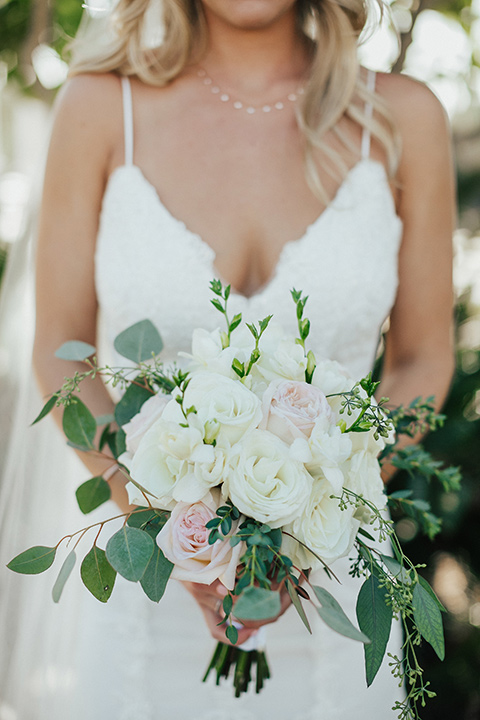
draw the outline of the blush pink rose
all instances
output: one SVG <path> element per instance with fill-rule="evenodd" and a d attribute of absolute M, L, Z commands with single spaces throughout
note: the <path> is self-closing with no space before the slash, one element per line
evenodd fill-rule
<path fill-rule="evenodd" d="M 289 445 L 297 438 L 309 438 L 317 421 L 322 419 L 333 423 L 333 414 L 325 395 L 321 390 L 305 382 L 297 381 L 283 381 L 271 383 L 263 395 L 263 422 L 261 427 L 275 434 Z"/>
<path fill-rule="evenodd" d="M 180 580 L 206 584 L 210 584 L 218 579 L 227 589 L 232 590 L 235 583 L 236 569 L 240 558 L 244 551 L 243 542 L 232 548 L 228 539 L 236 530 L 239 521 L 233 523 L 231 534 L 223 540 L 219 540 L 212 545 L 208 544 L 209 531 L 205 526 L 207 522 L 216 516 L 216 510 L 220 504 L 220 494 L 218 490 L 213 490 L 200 501 L 192 504 L 180 502 L 174 508 L 169 519 L 157 537 L 157 543 L 167 559 L 175 564 L 171 577 Z"/>

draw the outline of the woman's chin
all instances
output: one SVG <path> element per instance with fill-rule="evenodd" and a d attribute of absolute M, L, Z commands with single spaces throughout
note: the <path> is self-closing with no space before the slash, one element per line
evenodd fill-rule
<path fill-rule="evenodd" d="M 201 0 L 205 9 L 207 17 L 212 14 L 218 19 L 240 30 L 251 31 L 266 29 L 276 23 L 279 19 L 290 11 L 294 3 L 288 0 L 247 0 Z"/>

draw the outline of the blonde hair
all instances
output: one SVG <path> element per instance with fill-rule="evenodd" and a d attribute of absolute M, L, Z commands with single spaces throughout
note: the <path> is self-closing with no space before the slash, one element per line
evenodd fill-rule
<path fill-rule="evenodd" d="M 316 155 L 321 154 L 323 169 L 334 177 L 344 178 L 349 169 L 339 152 L 323 141 L 327 131 L 333 131 L 343 147 L 353 153 L 359 152 L 351 138 L 338 127 L 338 122 L 344 115 L 371 133 L 383 149 L 390 178 L 395 176 L 399 155 L 399 140 L 387 107 L 377 92 L 368 89 L 366 79 L 360 75 L 357 54 L 359 37 L 369 18 L 368 0 L 296 0 L 298 29 L 312 42 L 311 70 L 297 114 L 297 122 L 305 140 L 305 165 L 307 181 L 315 195 L 326 204 L 330 201 L 318 174 Z M 207 27 L 199 0 L 163 0 L 163 38 L 156 48 L 146 47 L 144 40 L 146 19 L 153 0 L 119 0 L 109 19 L 110 37 L 103 47 L 92 47 L 88 42 L 74 41 L 70 77 L 82 73 L 116 72 L 121 75 L 135 75 L 145 83 L 163 86 L 173 80 L 192 62 L 200 58 L 207 45 Z M 372 0 L 383 12 L 382 0 Z M 368 104 L 372 105 L 373 113 L 365 111 Z"/>

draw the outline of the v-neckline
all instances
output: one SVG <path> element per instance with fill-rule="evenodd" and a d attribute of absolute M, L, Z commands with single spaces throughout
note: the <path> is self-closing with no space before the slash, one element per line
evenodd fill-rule
<path fill-rule="evenodd" d="M 168 221 L 180 228 L 189 238 L 198 243 L 201 248 L 208 253 L 212 276 L 220 279 L 224 285 L 231 284 L 231 293 L 247 302 L 251 301 L 263 295 L 274 282 L 286 255 L 291 247 L 300 247 L 310 235 L 313 230 L 318 228 L 329 214 L 335 209 L 335 205 L 351 182 L 353 176 L 364 166 L 371 166 L 380 169 L 386 182 L 387 178 L 384 165 L 380 162 L 369 157 L 365 157 L 357 161 L 347 172 L 331 201 L 317 217 L 313 222 L 308 225 L 302 235 L 297 238 L 286 241 L 282 247 L 276 261 L 266 282 L 261 285 L 253 294 L 247 295 L 238 290 L 219 273 L 215 264 L 217 255 L 214 249 L 204 239 L 200 234 L 192 230 L 166 207 L 156 187 L 148 180 L 139 166 L 134 163 L 117 166 L 112 172 L 108 180 L 106 193 L 110 184 L 119 173 L 133 170 L 149 190 L 158 206 L 164 214 Z M 395 217 L 399 219 L 395 212 Z"/>

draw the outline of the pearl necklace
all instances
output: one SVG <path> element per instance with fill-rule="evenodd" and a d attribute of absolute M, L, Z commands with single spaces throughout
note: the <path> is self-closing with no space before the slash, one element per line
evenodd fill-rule
<path fill-rule="evenodd" d="M 244 103 L 239 100 L 234 100 L 231 95 L 220 88 L 207 73 L 203 68 L 197 70 L 197 75 L 202 81 L 205 86 L 209 88 L 211 93 L 219 97 L 220 101 L 225 103 L 232 102 L 233 106 L 236 110 L 244 110 L 247 114 L 252 115 L 258 112 L 268 113 L 275 110 L 279 111 L 284 109 L 287 104 L 296 102 L 299 96 L 304 95 L 304 88 L 300 87 L 294 92 L 289 93 L 286 97 L 279 100 L 271 104 L 256 105 Z"/>

